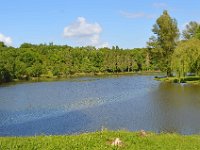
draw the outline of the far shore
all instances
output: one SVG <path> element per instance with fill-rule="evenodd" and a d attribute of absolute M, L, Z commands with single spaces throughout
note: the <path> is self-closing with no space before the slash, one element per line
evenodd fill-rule
<path fill-rule="evenodd" d="M 64 76 L 50 76 L 42 75 L 39 77 L 31 77 L 28 79 L 13 79 L 12 81 L 8 82 L 0 83 L 0 85 L 3 84 L 3 85 L 10 84 L 20 83 L 27 82 L 44 82 L 59 81 L 79 78 L 82 77 L 102 77 L 115 76 L 138 75 L 149 75 L 153 74 L 157 75 L 163 73 L 159 71 L 139 71 L 137 72 L 99 72 L 95 73 L 93 72 L 87 73 L 81 72 L 83 73 L 77 73 L 71 74 Z"/>
<path fill-rule="evenodd" d="M 200 84 L 200 76 L 188 76 L 177 78 L 179 77 L 157 77 L 156 75 L 155 80 L 156 80 L 164 82 L 177 83 L 181 83 L 196 84 Z"/>

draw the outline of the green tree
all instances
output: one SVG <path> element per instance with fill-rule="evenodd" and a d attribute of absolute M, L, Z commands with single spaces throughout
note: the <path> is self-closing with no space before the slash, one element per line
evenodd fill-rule
<path fill-rule="evenodd" d="M 195 38 L 196 38 L 200 40 L 200 25 L 196 31 Z"/>
<path fill-rule="evenodd" d="M 152 30 L 153 32 L 157 37 L 155 37 L 154 42 L 156 43 L 149 45 L 154 49 L 156 49 L 159 56 L 160 62 L 159 60 L 160 66 L 159 64 L 160 70 L 161 70 L 166 72 L 168 77 L 172 75 L 171 66 L 171 57 L 173 53 L 178 40 L 179 35 L 179 31 L 178 29 L 176 20 L 171 18 L 167 11 L 164 11 L 162 15 L 156 20 L 156 24 L 154 25 Z"/>
<path fill-rule="evenodd" d="M 186 26 L 186 28 L 187 29 L 183 30 L 182 34 L 184 39 L 187 40 L 188 40 L 194 37 L 198 36 L 199 35 L 195 35 L 199 32 L 200 28 L 200 24 L 194 21 L 189 22 Z"/>
<path fill-rule="evenodd" d="M 20 48 L 7 47 L 2 44 L 0 47 L 0 82 L 8 82 L 13 80 L 11 79 L 17 79 L 24 80 L 33 79 L 36 77 L 52 77 L 54 76 L 59 77 L 63 77 L 77 73 L 84 73 L 113 72 L 122 72 L 139 71 L 146 70 L 147 66 L 147 53 L 145 49 L 122 49 L 117 46 L 112 49 L 108 48 L 101 48 L 97 49 L 94 47 L 71 47 L 66 45 L 60 46 L 61 45 L 45 44 L 40 44 L 38 45 L 27 43 L 22 44 Z"/>
<path fill-rule="evenodd" d="M 181 41 L 176 48 L 172 57 L 172 67 L 178 77 L 184 77 L 187 72 L 190 72 L 198 74 L 200 73 L 200 40 L 196 39 L 197 38 L 192 38 L 192 39 L 185 41 Z"/>
<path fill-rule="evenodd" d="M 0 49 L 2 47 L 6 47 L 6 45 L 4 44 L 5 43 L 0 41 Z"/>

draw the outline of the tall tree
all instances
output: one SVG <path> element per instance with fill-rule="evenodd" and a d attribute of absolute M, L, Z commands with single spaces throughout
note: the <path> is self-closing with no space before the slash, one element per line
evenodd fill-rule
<path fill-rule="evenodd" d="M 191 39 L 193 37 L 199 36 L 198 33 L 200 28 L 200 24 L 195 21 L 193 21 L 189 22 L 186 26 L 186 30 L 185 28 L 182 33 L 184 39 L 187 40 Z"/>
<path fill-rule="evenodd" d="M 172 75 L 171 68 L 171 57 L 174 51 L 176 44 L 178 40 L 179 35 L 179 31 L 178 29 L 176 20 L 171 18 L 167 11 L 165 10 L 161 16 L 156 20 L 156 24 L 154 25 L 152 30 L 153 32 L 156 36 L 154 40 L 152 41 L 156 44 L 149 43 L 149 44 L 152 48 L 153 49 L 157 49 L 156 53 L 158 53 L 159 57 L 159 61 L 160 65 L 159 66 L 160 70 L 165 71 L 167 74 L 167 76 L 171 76 Z"/>

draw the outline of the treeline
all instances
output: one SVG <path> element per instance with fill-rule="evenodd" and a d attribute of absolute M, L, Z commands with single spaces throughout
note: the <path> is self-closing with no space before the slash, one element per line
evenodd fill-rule
<path fill-rule="evenodd" d="M 156 60 L 157 65 L 160 70 L 167 73 L 167 76 L 171 76 L 175 75 L 180 78 L 185 77 L 188 73 L 196 75 L 200 75 L 200 25 L 198 22 L 192 21 L 187 24 L 185 29 L 184 29 L 181 34 L 177 26 L 177 22 L 176 19 L 171 18 L 167 11 L 164 11 L 162 15 L 157 19 L 155 25 L 154 25 L 152 30 L 154 34 L 149 40 L 148 45 L 148 47 L 150 55 L 154 61 Z"/>
<path fill-rule="evenodd" d="M 151 71 L 159 70 L 165 72 L 169 76 L 175 75 L 179 77 L 183 77 L 188 73 L 192 73 L 198 75 L 200 74 L 200 23 L 193 21 L 186 25 L 185 29 L 181 34 L 179 31 L 176 19 L 171 18 L 167 11 L 164 11 L 162 15 L 157 20 L 152 30 L 154 34 L 147 43 L 147 48 L 126 49 L 122 49 L 117 46 L 113 46 L 112 48 L 97 48 L 89 46 L 85 47 L 77 47 L 53 45 L 53 43 L 36 45 L 28 43 L 24 43 L 18 48 L 8 47 L 2 42 L 0 42 L 0 83 L 12 81 L 13 79 L 26 80 L 37 77 L 43 77 L 47 78 L 58 77 L 65 77 L 79 73 L 113 73 L 124 72 Z"/>
<path fill-rule="evenodd" d="M 103 48 L 97 49 L 94 47 L 71 47 L 66 45 L 64 46 L 53 45 L 53 42 L 48 45 L 44 44 L 37 45 L 26 43 L 22 44 L 19 48 L 7 47 L 1 41 L 0 46 L 0 82 L 8 82 L 14 79 L 24 80 L 28 80 L 34 77 L 45 77 L 50 78 L 55 76 L 58 77 L 64 77 L 72 75 L 78 73 L 103 73 L 110 72 L 114 73 L 121 72 L 132 72 L 148 70 L 155 70 L 156 66 L 150 60 L 148 53 L 148 49 L 144 48 L 138 49 L 121 49 L 117 46 L 111 49 L 107 48 Z"/>

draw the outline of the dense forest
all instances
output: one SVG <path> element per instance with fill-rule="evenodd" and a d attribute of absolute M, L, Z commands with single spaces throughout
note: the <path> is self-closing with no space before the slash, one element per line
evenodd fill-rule
<path fill-rule="evenodd" d="M 155 69 L 154 65 L 150 63 L 148 56 L 148 50 L 144 48 L 145 49 L 141 49 L 125 50 L 121 49 L 117 46 L 111 49 L 107 48 L 103 48 L 97 49 L 94 47 L 78 47 L 62 46 L 54 45 L 51 43 L 47 45 L 43 44 L 37 45 L 26 43 L 22 44 L 19 48 L 7 47 L 1 42 L 0 51 L 0 82 L 6 82 L 10 81 L 14 79 L 27 80 L 33 77 L 38 77 L 42 76 L 45 77 L 50 78 L 54 76 L 60 77 L 64 77 L 72 75 L 78 73 L 104 73 L 108 72 L 112 73 L 123 72 L 133 72 L 145 70 L 150 70 Z"/>
<path fill-rule="evenodd" d="M 156 24 L 154 25 L 152 30 L 155 35 L 151 37 L 147 43 L 147 48 L 124 49 L 114 46 L 111 48 L 96 48 L 91 46 L 83 47 L 73 47 L 66 45 L 60 46 L 52 43 L 46 44 L 41 44 L 37 45 L 28 43 L 24 43 L 18 48 L 8 47 L 2 42 L 0 42 L 0 83 L 11 81 L 15 79 L 24 80 L 28 80 L 37 77 L 43 77 L 47 78 L 58 77 L 65 77 L 79 73 L 111 73 L 126 72 L 151 71 L 160 70 L 167 73 L 167 77 L 174 74 L 180 77 L 185 75 L 188 71 L 198 75 L 200 72 L 200 24 L 194 21 L 190 22 L 186 27 L 182 34 L 179 33 L 176 20 L 170 17 L 167 11 L 164 11 L 162 15 L 156 20 Z"/>

